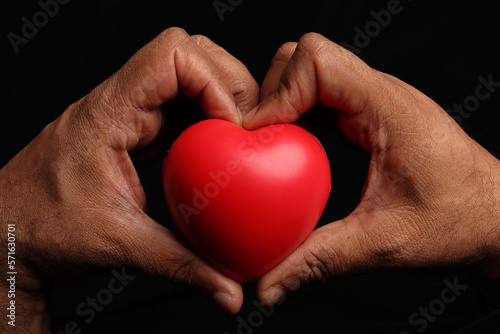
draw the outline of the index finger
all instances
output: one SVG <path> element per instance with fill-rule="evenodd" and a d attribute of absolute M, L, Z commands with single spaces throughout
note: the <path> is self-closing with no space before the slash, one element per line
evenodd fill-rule
<path fill-rule="evenodd" d="M 310 33 L 303 36 L 293 50 L 293 54 L 280 75 L 279 82 L 272 85 L 277 89 L 273 92 L 267 94 L 267 98 L 256 108 L 244 118 L 244 127 L 248 129 L 254 129 L 264 125 L 270 124 L 272 119 L 278 119 L 284 122 L 293 122 L 319 102 L 327 106 L 339 109 L 351 114 L 358 112 L 365 108 L 367 101 L 372 102 L 369 98 L 375 82 L 374 72 L 376 72 L 353 54 L 319 34 Z"/>
<path fill-rule="evenodd" d="M 96 128 L 107 127 L 109 131 L 97 131 L 96 135 L 109 145 L 116 148 L 130 150 L 145 146 L 152 142 L 158 133 L 163 123 L 163 114 L 159 106 L 173 98 L 181 91 L 189 98 L 197 99 L 206 117 L 224 119 L 237 124 L 242 124 L 232 93 L 223 80 L 214 63 L 209 56 L 182 28 L 169 28 L 135 54 L 119 71 L 92 91 L 82 102 L 83 108 L 79 108 L 81 116 L 94 123 Z"/>
<path fill-rule="evenodd" d="M 193 35 L 192 37 L 201 48 L 210 56 L 218 70 L 234 97 L 236 103 L 238 107 L 244 115 L 258 104 L 259 98 L 259 85 L 248 70 L 244 64 L 233 56 L 223 48 L 212 41 L 208 37 L 201 35 Z"/>
<path fill-rule="evenodd" d="M 433 125 L 439 123 L 443 124 L 453 131 L 461 131 L 444 110 L 418 90 L 392 76 L 373 69 L 351 52 L 318 34 L 308 33 L 300 39 L 290 60 L 282 72 L 278 84 L 274 84 L 275 90 L 243 119 L 243 127 L 249 130 L 277 122 L 290 123 L 295 121 L 304 113 L 319 103 L 338 110 L 337 116 L 339 128 L 348 139 L 370 151 L 379 151 L 385 148 L 388 138 L 394 139 L 393 134 L 398 134 L 398 143 L 404 144 L 404 140 L 414 140 L 416 135 L 429 133 Z M 410 129 L 413 131 L 401 131 L 401 129 Z"/>

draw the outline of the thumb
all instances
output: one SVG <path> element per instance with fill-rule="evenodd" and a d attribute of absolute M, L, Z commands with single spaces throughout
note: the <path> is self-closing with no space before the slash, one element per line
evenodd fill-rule
<path fill-rule="evenodd" d="M 222 274 L 201 258 L 174 233 L 158 223 L 142 212 L 138 211 L 133 223 L 122 223 L 123 228 L 111 233 L 110 240 L 116 240 L 119 245 L 120 254 L 112 254 L 112 259 L 121 258 L 123 262 L 121 265 L 143 273 L 153 278 L 170 281 L 196 289 L 228 312 L 235 313 L 240 309 L 243 301 L 243 295 L 241 285 Z"/>
<path fill-rule="evenodd" d="M 386 266 L 384 258 L 380 254 L 386 252 L 376 246 L 366 235 L 364 225 L 369 225 L 378 219 L 372 214 L 358 208 L 355 212 L 343 219 L 323 226 L 313 231 L 309 237 L 289 256 L 278 265 L 260 278 L 258 283 L 257 290 L 260 301 L 266 305 L 274 304 L 289 293 L 297 290 L 302 287 L 311 285 L 317 282 L 323 282 L 335 278 L 347 276 L 352 274 Z"/>

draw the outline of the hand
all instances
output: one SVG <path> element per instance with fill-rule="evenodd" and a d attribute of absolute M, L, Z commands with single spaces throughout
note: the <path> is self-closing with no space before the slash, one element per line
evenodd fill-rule
<path fill-rule="evenodd" d="M 317 34 L 306 34 L 298 43 L 287 43 L 277 52 L 261 88 L 261 104 L 247 114 L 243 122 L 245 128 L 254 129 L 277 120 L 292 122 L 319 102 L 337 110 L 338 125 L 347 138 L 359 144 L 371 154 L 368 174 L 360 203 L 349 216 L 315 230 L 305 242 L 284 261 L 260 279 L 258 289 L 261 302 L 268 304 L 274 303 L 288 293 L 308 284 L 365 271 L 388 269 L 433 267 L 450 269 L 475 268 L 498 278 L 500 195 L 500 162 L 475 142 L 435 103 L 416 89 L 389 75 L 374 70 L 348 51 Z"/>
<path fill-rule="evenodd" d="M 88 95 L 72 105 L 57 119 L 46 127 L 38 136 L 0 171 L 0 218 L 2 250 L 6 245 L 7 223 L 16 223 L 17 319 L 16 330 L 25 329 L 33 332 L 48 331 L 47 309 L 44 293 L 44 277 L 63 277 L 83 274 L 95 269 L 128 267 L 154 277 L 184 284 L 199 290 L 233 314 L 241 307 L 243 295 L 240 285 L 218 272 L 183 244 L 175 234 L 153 220 L 145 213 L 146 198 L 129 153 L 143 151 L 159 140 L 165 120 L 160 106 L 180 93 L 197 100 L 207 117 L 225 119 L 240 125 L 243 115 L 257 104 L 259 87 L 245 67 L 221 48 L 204 36 L 190 36 L 180 28 L 170 28 L 143 48 L 114 75 L 100 85 Z M 0 291 L 6 289 L 6 278 L 3 270 Z M 3 319 L 0 332 L 6 332 L 8 328 Z M 2 251 L 2 263 L 7 263 L 6 251 Z M 7 307 L 1 298 L 3 311 Z"/>

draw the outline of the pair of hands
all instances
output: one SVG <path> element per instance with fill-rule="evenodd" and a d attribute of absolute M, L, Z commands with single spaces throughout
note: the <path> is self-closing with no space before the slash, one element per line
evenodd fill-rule
<path fill-rule="evenodd" d="M 65 111 L 0 171 L 1 235 L 6 235 L 7 223 L 16 223 L 18 301 L 25 300 L 22 318 L 25 327 L 34 331 L 49 330 L 44 292 L 44 278 L 79 275 L 95 269 L 124 266 L 154 277 L 180 283 L 199 290 L 229 312 L 236 313 L 244 301 L 241 286 L 217 271 L 191 250 L 172 232 L 151 219 L 146 213 L 146 198 L 130 156 L 146 154 L 160 141 L 166 121 L 160 105 L 181 93 L 198 101 L 207 117 L 225 119 L 251 130 L 275 121 L 293 122 L 319 102 L 337 111 L 338 126 L 347 137 L 371 153 L 369 170 L 360 204 L 348 217 L 319 228 L 291 255 L 259 280 L 258 291 L 261 301 L 266 304 L 274 303 L 287 293 L 314 282 L 371 270 L 430 267 L 452 269 L 465 267 L 476 268 L 498 279 L 500 176 L 500 162 L 476 143 L 434 102 L 412 87 L 389 75 L 374 70 L 348 51 L 317 34 L 307 34 L 297 43 L 286 43 L 277 51 L 261 89 L 242 63 L 204 36 L 189 36 L 183 29 L 171 27 L 133 56 L 119 71 Z"/>

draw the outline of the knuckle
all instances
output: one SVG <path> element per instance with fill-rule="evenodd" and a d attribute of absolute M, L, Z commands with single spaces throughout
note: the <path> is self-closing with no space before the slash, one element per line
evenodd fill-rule
<path fill-rule="evenodd" d="M 191 36 L 191 37 L 199 46 L 203 48 L 212 45 L 212 40 L 208 37 L 204 35 L 198 34 L 194 35 Z"/>
<path fill-rule="evenodd" d="M 299 41 L 297 48 L 304 52 L 321 68 L 323 68 L 329 64 L 333 59 L 337 63 L 341 63 L 348 71 L 357 72 L 364 71 L 371 68 L 358 57 L 348 50 L 317 33 L 308 33 L 303 35 Z"/>
<path fill-rule="evenodd" d="M 286 108 L 282 108 L 281 116 L 285 122 L 292 122 L 299 118 L 306 110 L 302 110 L 303 101 L 306 101 L 308 97 L 307 91 L 303 88 L 296 81 L 290 80 L 280 80 L 279 87 L 275 94 L 277 99 L 286 105 Z"/>
<path fill-rule="evenodd" d="M 304 257 L 304 261 L 306 265 L 307 274 L 306 278 L 307 284 L 311 284 L 315 282 L 324 282 L 330 279 L 331 275 L 328 268 L 328 264 L 322 259 L 320 255 L 317 255 L 311 252 Z"/>
<path fill-rule="evenodd" d="M 187 36 L 188 35 L 186 31 L 183 29 L 179 27 L 171 27 L 169 28 L 168 28 L 161 33 L 160 33 L 159 37 L 168 39 L 173 38 L 183 38 Z"/>
<path fill-rule="evenodd" d="M 300 38 L 297 47 L 299 47 L 303 49 L 307 52 L 311 54 L 315 54 L 317 51 L 323 47 L 325 43 L 333 43 L 327 39 L 323 36 L 317 33 L 312 32 L 304 35 Z"/>
<path fill-rule="evenodd" d="M 173 49 L 180 43 L 186 40 L 190 37 L 184 29 L 177 27 L 172 27 L 165 30 L 157 36 L 155 40 L 157 44 L 157 48 L 160 49 L 166 48 L 169 49 Z"/>
<path fill-rule="evenodd" d="M 274 62 L 288 63 L 288 62 L 293 54 L 298 44 L 294 42 L 287 42 L 282 45 L 277 51 L 273 59 Z"/>
<path fill-rule="evenodd" d="M 171 266 L 168 274 L 168 278 L 173 282 L 179 282 L 184 284 L 189 285 L 194 281 L 195 273 L 196 271 L 193 265 L 195 260 L 194 258 L 188 258 L 183 256 L 171 262 Z"/>
<path fill-rule="evenodd" d="M 260 91 L 260 87 L 258 83 L 251 77 L 247 82 L 249 87 L 248 91 L 251 96 L 256 98 L 257 99 Z"/>
<path fill-rule="evenodd" d="M 334 277 L 342 277 L 345 270 L 341 260 L 342 256 L 331 247 L 328 246 L 328 240 L 322 240 L 328 237 L 326 236 L 322 236 L 315 242 L 316 248 L 307 251 L 302 254 L 304 266 L 303 281 L 308 285 L 317 282 L 324 282 L 329 280 Z"/>
<path fill-rule="evenodd" d="M 279 49 L 279 50 L 286 51 L 290 51 L 295 49 L 298 43 L 296 42 L 287 42 L 283 44 L 282 45 Z"/>
<path fill-rule="evenodd" d="M 259 87 L 258 85 L 253 78 L 248 77 L 241 80 L 235 81 L 232 85 L 232 90 L 236 96 L 241 96 L 245 98 L 252 98 L 256 97 L 259 91 Z"/>
<path fill-rule="evenodd" d="M 313 32 L 309 32 L 301 36 L 301 37 L 299 40 L 299 44 L 313 43 L 321 39 L 325 39 L 324 38 L 321 34 Z"/>

